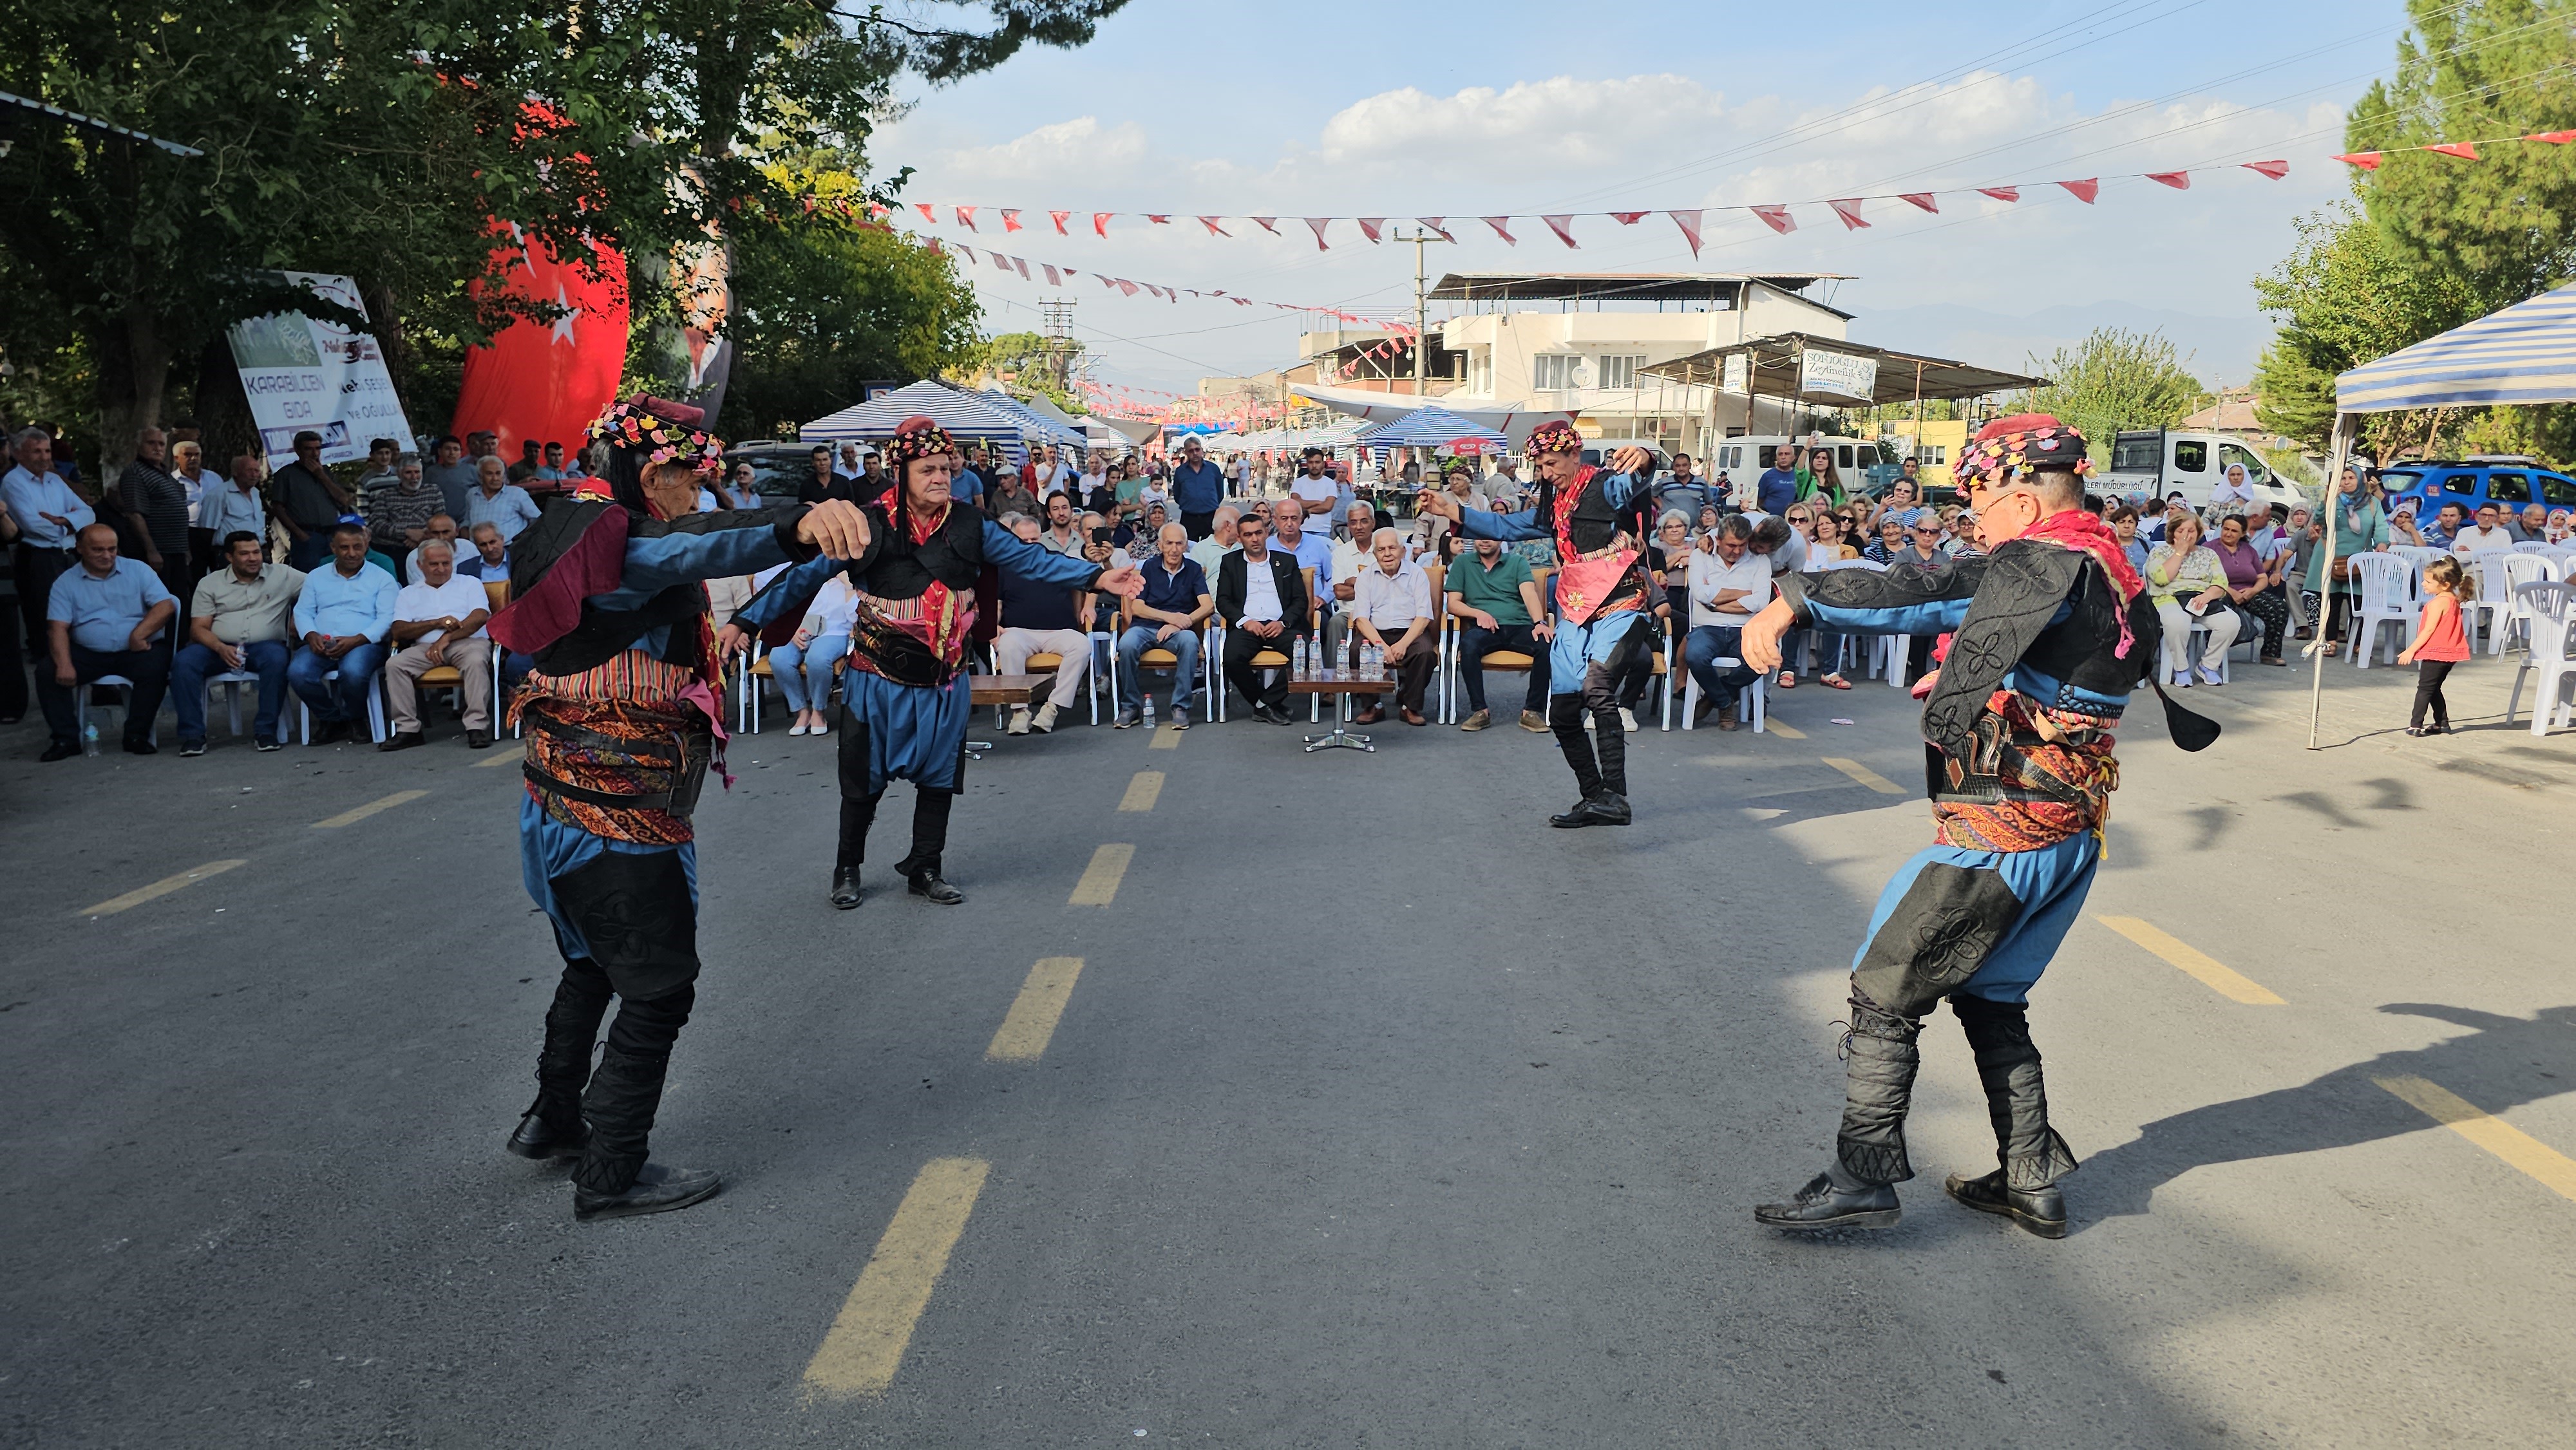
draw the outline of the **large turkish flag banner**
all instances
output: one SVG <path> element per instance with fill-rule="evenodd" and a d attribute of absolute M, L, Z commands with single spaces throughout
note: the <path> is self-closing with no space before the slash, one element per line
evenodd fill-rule
<path fill-rule="evenodd" d="M 583 447 L 585 430 L 615 398 L 628 347 L 630 319 L 622 256 L 612 248 L 594 244 L 602 276 L 595 280 L 578 267 L 559 260 L 542 238 L 529 243 L 510 228 L 512 242 L 494 251 L 495 266 L 507 264 L 508 293 L 571 310 L 549 323 L 519 321 L 496 333 L 489 346 L 469 349 L 452 430 L 460 438 L 479 428 L 497 432 L 501 457 L 516 462 L 522 440 L 563 443 L 569 453 Z"/>

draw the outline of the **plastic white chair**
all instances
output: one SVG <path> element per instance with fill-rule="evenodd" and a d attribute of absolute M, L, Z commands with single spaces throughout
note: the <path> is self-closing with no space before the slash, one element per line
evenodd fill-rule
<path fill-rule="evenodd" d="M 100 753 L 97 742 L 89 738 L 89 714 L 92 703 L 92 690 L 94 686 L 105 685 L 120 687 L 128 691 L 126 708 L 130 711 L 133 682 L 128 678 L 118 675 L 107 675 L 79 685 L 76 696 L 76 717 L 81 724 L 84 752 L 93 755 Z M 157 719 L 147 725 L 147 739 L 157 745 Z M 238 734 L 237 710 L 234 727 Z"/>
<path fill-rule="evenodd" d="M 236 737 L 243 735 L 241 690 L 245 684 L 257 690 L 261 678 L 252 671 L 231 671 L 208 677 L 206 683 L 210 692 L 215 685 L 225 686 L 228 721 L 231 732 Z M 283 743 L 284 723 L 280 720 L 280 742 Z"/>
<path fill-rule="evenodd" d="M 1767 693 L 1770 686 L 1770 671 L 1757 676 L 1740 694 L 1739 699 L 1749 702 L 1748 714 L 1754 733 L 1766 733 Z M 1696 707 L 1702 693 L 1695 676 L 1685 668 L 1681 671 L 1686 680 L 1686 689 L 1682 703 L 1681 728 L 1686 731 L 1696 729 Z M 1723 669 L 1737 666 L 1742 662 L 1736 657 L 1719 657 L 1711 662 L 1714 667 Z"/>
<path fill-rule="evenodd" d="M 2516 607 L 2529 618 L 2530 647 L 2516 669 L 2505 721 L 2512 724 L 2526 675 L 2539 674 L 2532 734 L 2544 737 L 2553 724 L 2564 725 L 2569 721 L 2571 686 L 2576 686 L 2576 659 L 2570 659 L 2571 624 L 2576 624 L 2576 610 L 2571 610 L 2571 601 L 2576 601 L 2576 586 L 2553 581 L 2523 585 L 2517 590 Z"/>
<path fill-rule="evenodd" d="M 2524 540 L 2515 542 L 2511 547 L 2511 552 L 2543 555 L 2554 559 L 2561 551 L 2561 546 L 2554 545 L 2538 540 Z"/>
<path fill-rule="evenodd" d="M 2212 632 L 2204 620 L 2195 620 L 2187 632 L 2182 657 L 2184 666 L 2178 671 L 2168 671 L 2166 682 L 2169 686 L 2187 684 L 2197 678 L 2192 672 L 2201 656 L 2202 648 L 2200 641 Z M 2219 669 L 2221 686 L 2231 682 L 2230 662 L 2234 645 L 2228 653 L 2222 654 Z M 2237 643 L 2246 643 L 2241 632 Z M 2224 606 L 2211 605 L 2213 611 Z M 2257 632 L 2255 640 L 2259 643 L 2260 636 Z"/>
<path fill-rule="evenodd" d="M 386 739 L 387 721 L 383 689 L 383 676 L 381 669 L 367 694 L 368 720 L 371 742 L 380 743 Z M 309 706 L 299 694 L 297 704 L 301 744 L 309 746 L 313 740 L 312 721 Z M 338 680 L 340 672 L 335 669 L 325 673 L 323 677 L 326 681 Z"/>
<path fill-rule="evenodd" d="M 2490 655 L 2502 653 L 2501 627 L 2511 611 L 2512 597 L 2503 564 L 2514 556 L 2506 549 L 2479 550 L 2462 561 L 2470 589 L 2462 598 L 2463 621 L 2474 653 L 2481 628 L 2486 629 Z"/>
<path fill-rule="evenodd" d="M 2409 560 L 2419 570 L 2434 560 L 2444 556 L 2445 551 L 2430 546 L 2391 544 L 2384 552 Z"/>
<path fill-rule="evenodd" d="M 2518 626 L 2527 648 L 2533 618 L 2529 601 L 2521 596 L 2521 588 L 2533 584 L 2556 581 L 2556 571 L 2550 559 L 2525 552 L 2511 552 L 2495 562 L 2504 579 L 2507 598 L 2503 627 L 2492 634 L 2490 654 L 2501 654 Z"/>
<path fill-rule="evenodd" d="M 2367 668 L 2377 649 L 2381 626 L 2392 624 L 2399 626 L 2396 649 L 2401 652 L 2417 625 L 2422 605 L 2415 588 L 2417 567 L 2410 559 L 2389 552 L 2356 554 L 2351 561 L 2360 585 L 2359 604 L 2351 618 L 2352 654 L 2357 668 Z"/>

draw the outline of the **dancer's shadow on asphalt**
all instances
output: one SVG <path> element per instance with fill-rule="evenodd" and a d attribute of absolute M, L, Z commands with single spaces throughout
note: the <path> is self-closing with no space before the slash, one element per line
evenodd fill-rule
<path fill-rule="evenodd" d="M 2394 1003 L 2378 1010 L 2450 1022 L 2475 1031 L 2421 1049 L 2386 1053 L 2332 1072 L 2299 1086 L 2194 1109 L 2146 1124 L 2138 1138 L 2091 1157 L 2070 1185 L 2078 1212 L 2077 1232 L 2118 1217 L 2145 1213 L 2155 1190 L 2197 1167 L 2353 1146 L 2432 1127 L 2434 1120 L 2375 1081 L 2410 1077 L 2427 1079 L 2492 1114 L 2576 1088 L 2576 1005 L 2545 1008 L 2530 1020 L 2438 1004 Z"/>

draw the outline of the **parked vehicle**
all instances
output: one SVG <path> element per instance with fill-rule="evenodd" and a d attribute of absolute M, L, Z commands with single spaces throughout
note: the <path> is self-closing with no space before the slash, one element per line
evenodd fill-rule
<path fill-rule="evenodd" d="M 770 440 L 756 440 L 726 448 L 725 459 L 728 475 L 734 463 L 747 462 L 753 464 L 755 485 L 764 500 L 781 505 L 794 502 L 797 492 L 813 475 L 810 459 L 813 443 L 782 442 Z"/>
<path fill-rule="evenodd" d="M 2576 478 L 2540 466 L 2531 458 L 2518 456 L 2478 456 L 2456 461 L 2408 461 L 2390 466 L 2379 473 L 2392 509 L 2400 499 L 2414 499 L 2420 518 L 2430 519 L 2443 503 L 2458 503 L 2469 516 L 2483 503 L 2494 502 L 2511 514 L 2534 501 L 2550 508 L 2576 507 Z"/>
<path fill-rule="evenodd" d="M 1837 468 L 1847 488 L 1856 493 L 1872 493 L 1901 466 L 1894 448 L 1880 440 L 1866 440 L 1840 435 L 1812 435 L 1795 439 L 1787 435 L 1739 435 L 1711 445 L 1698 471 L 1712 478 L 1721 471 L 1730 477 L 1738 504 L 1748 506 L 1753 484 L 1772 466 L 1780 446 L 1794 442 L 1804 451 L 1819 446 L 1833 448 Z"/>
<path fill-rule="evenodd" d="M 2169 430 L 2120 431 L 2113 436 L 2111 465 L 2096 487 L 2107 496 L 2146 495 L 2161 499 L 2178 492 L 2193 509 L 2207 509 L 2215 486 L 2226 477 L 2231 466 L 2242 465 L 2256 501 L 2287 507 L 2302 504 L 2307 496 L 2297 487 L 2284 480 L 2250 448 L 2230 435 Z"/>

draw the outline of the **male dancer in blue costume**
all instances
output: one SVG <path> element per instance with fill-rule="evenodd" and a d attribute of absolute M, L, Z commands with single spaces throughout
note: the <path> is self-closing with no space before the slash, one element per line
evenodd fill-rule
<path fill-rule="evenodd" d="M 1644 608 L 1647 582 L 1638 542 L 1626 528 L 1629 503 L 1647 487 L 1653 454 L 1634 446 L 1617 450 L 1606 469 L 1583 464 L 1581 436 L 1569 423 L 1553 422 L 1534 430 L 1524 447 L 1539 482 L 1533 507 L 1506 515 L 1466 507 L 1454 495 L 1428 490 L 1420 498 L 1421 511 L 1446 516 L 1468 539 L 1553 540 L 1557 553 L 1556 618 L 1534 632 L 1550 641 L 1549 723 L 1582 793 L 1576 806 L 1549 819 L 1556 828 L 1630 824 L 1633 815 L 1626 794 L 1624 727 L 1618 713 L 1617 682 L 1628 662 L 1652 646 L 1653 620 Z M 1588 711 L 1595 728 L 1587 735 L 1583 718 Z"/>
<path fill-rule="evenodd" d="M 573 1175 L 576 1218 L 631 1216 L 686 1207 L 718 1191 L 718 1174 L 648 1162 L 647 1148 L 672 1047 L 695 1002 L 696 865 L 691 814 L 708 764 L 720 760 L 722 736 L 709 603 L 702 581 L 803 560 L 849 558 L 865 551 L 870 523 L 852 503 L 696 514 L 700 478 L 719 464 L 721 443 L 696 429 L 701 410 L 645 397 L 615 405 L 591 430 L 611 450 L 606 479 L 549 510 L 513 543 L 512 602 L 491 619 L 491 634 L 535 662 L 511 708 L 526 729 L 523 880 L 549 918 L 566 965 L 546 1018 L 536 1098 L 505 1146 L 525 1158 L 581 1157 Z M 612 994 L 623 1000 L 594 1069 L 591 1054 Z"/>
<path fill-rule="evenodd" d="M 2100 858 L 2104 817 L 2118 775 L 2111 732 L 2158 657 L 2159 621 L 2117 537 L 2085 505 L 2086 440 L 2053 417 L 2035 414 L 2000 419 L 1982 430 L 1961 461 L 1985 554 L 1924 565 L 1779 576 L 1782 595 L 1745 627 L 1743 661 L 1757 671 L 1778 668 L 1782 634 L 1800 626 L 1852 633 L 1953 634 L 1942 668 L 1929 679 L 1923 729 L 1937 843 L 1910 860 L 1884 889 L 1851 976 L 1846 1103 L 1833 1162 L 1787 1201 L 1756 1207 L 1756 1221 L 1788 1230 L 1889 1226 L 1900 1217 L 1894 1184 L 1912 1176 L 1903 1138 L 1923 1019 L 1947 999 L 1974 1053 L 1998 1143 L 1998 1169 L 1978 1176 L 1951 1174 L 1945 1188 L 1956 1201 L 2054 1239 L 2067 1231 L 2066 1205 L 2056 1183 L 2078 1166 L 2071 1149 L 2049 1123 L 2039 1052 L 2027 1029 L 2027 998 L 2083 904 Z M 2216 726 L 2167 702 L 2167 723 L 2178 745 L 2195 751 L 2216 738 Z"/>
<path fill-rule="evenodd" d="M 757 632 L 775 646 L 792 634 L 821 585 L 835 572 L 847 571 L 858 593 L 839 724 L 840 840 L 829 898 L 834 907 L 852 910 L 863 900 L 859 877 L 867 833 L 890 780 L 910 779 L 917 789 L 911 852 L 895 867 L 911 893 L 943 905 L 961 903 L 965 895 L 940 875 L 949 814 L 963 781 L 964 743 L 972 702 L 964 655 L 976 618 L 978 577 L 987 566 L 1042 583 L 1134 596 L 1144 581 L 1134 567 L 1106 568 L 1020 540 L 980 511 L 950 502 L 957 446 L 929 417 L 905 420 L 887 446 L 897 484 L 864 509 L 870 528 L 869 547 L 853 558 L 818 558 L 779 575 L 734 617 L 718 645 L 725 655 L 744 647 Z"/>

